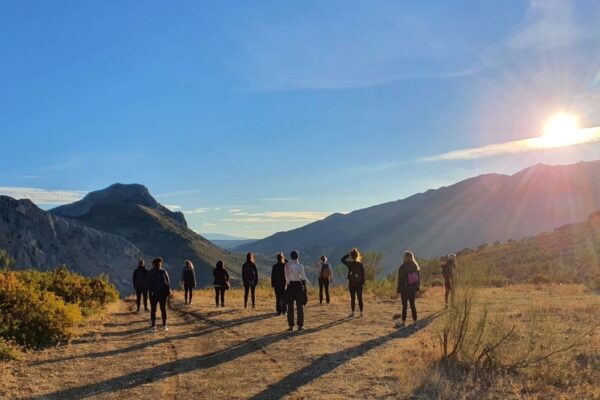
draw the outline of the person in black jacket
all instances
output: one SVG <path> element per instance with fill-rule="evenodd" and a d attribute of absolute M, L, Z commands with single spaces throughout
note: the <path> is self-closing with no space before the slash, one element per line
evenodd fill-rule
<path fill-rule="evenodd" d="M 407 303 L 410 303 L 413 322 L 416 323 L 417 319 L 417 312 L 415 302 L 416 298 L 416 294 L 420 289 L 420 269 L 412 252 L 406 251 L 404 254 L 404 262 L 399 268 L 398 275 L 397 293 L 400 295 L 402 303 L 402 320 L 396 324 L 397 327 L 401 327 L 405 326 L 407 315 Z"/>
<path fill-rule="evenodd" d="M 193 264 L 190 260 L 186 260 L 184 268 L 182 272 L 181 282 L 183 283 L 184 288 L 185 304 L 191 304 L 193 290 L 196 286 L 196 280 L 194 268 Z"/>
<path fill-rule="evenodd" d="M 216 264 L 216 266 L 213 272 L 215 293 L 215 297 L 216 307 L 219 307 L 219 299 L 221 307 L 225 307 L 224 302 L 225 291 L 229 288 L 229 276 L 228 272 L 225 268 L 223 261 L 219 260 Z"/>
<path fill-rule="evenodd" d="M 362 299 L 363 286 L 365 282 L 365 271 L 364 266 L 361 261 L 361 255 L 357 248 L 353 248 L 350 253 L 345 255 L 340 261 L 348 268 L 348 273 L 347 277 L 349 282 L 349 290 L 351 298 L 351 308 L 352 310 L 351 317 L 355 317 L 355 300 L 357 297 L 360 311 L 360 316 L 364 317 L 363 306 L 363 297 Z"/>
<path fill-rule="evenodd" d="M 169 276 L 166 270 L 162 269 L 163 263 L 163 259 L 159 257 L 152 261 L 153 267 L 147 274 L 146 285 L 149 294 L 151 309 L 151 330 L 155 332 L 156 330 L 156 319 L 157 305 L 160 305 L 163 327 L 164 331 L 168 331 L 167 322 L 167 315 L 166 304 L 167 300 L 170 295 L 170 287 Z"/>
<path fill-rule="evenodd" d="M 148 309 L 148 292 L 146 286 L 146 279 L 148 272 L 145 266 L 144 260 L 139 260 L 138 267 L 134 270 L 132 282 L 136 293 L 136 298 L 137 312 L 141 311 L 140 310 L 141 302 L 143 296 L 143 301 L 144 309 L 147 313 Z"/>
<path fill-rule="evenodd" d="M 271 285 L 274 290 L 276 299 L 276 311 L 277 315 L 286 314 L 287 309 L 285 299 L 285 290 L 286 286 L 285 271 L 285 265 L 287 261 L 285 258 L 284 254 L 280 252 L 277 255 L 277 263 L 273 265 L 272 269 L 271 280 Z"/>
<path fill-rule="evenodd" d="M 333 273 L 331 265 L 326 261 L 328 261 L 326 256 L 321 256 L 320 260 L 316 264 L 318 272 L 319 294 L 319 301 L 322 306 L 323 300 L 323 291 L 325 291 L 325 299 L 327 304 L 330 304 L 329 286 L 332 281 L 333 277 Z"/>
<path fill-rule="evenodd" d="M 257 267 L 254 261 L 254 255 L 251 253 L 247 253 L 246 260 L 242 267 L 242 277 L 244 289 L 244 308 L 247 308 L 249 290 L 251 292 L 252 308 L 255 308 L 255 289 L 258 282 L 258 274 Z"/>

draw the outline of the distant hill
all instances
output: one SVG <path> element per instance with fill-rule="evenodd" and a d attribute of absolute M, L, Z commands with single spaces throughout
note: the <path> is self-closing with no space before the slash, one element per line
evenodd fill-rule
<path fill-rule="evenodd" d="M 180 271 L 185 259 L 189 259 L 195 264 L 198 283 L 201 286 L 212 284 L 212 270 L 216 262 L 221 259 L 228 265 L 241 265 L 241 257 L 218 247 L 203 237 L 188 228 L 185 218 L 181 212 L 172 212 L 157 202 L 150 194 L 146 187 L 136 184 L 115 184 L 105 189 L 90 193 L 83 199 L 74 203 L 58 207 L 49 212 L 54 215 L 69 219 L 83 225 L 124 238 L 137 246 L 143 253 L 153 257 L 160 256 L 164 258 L 165 262 L 174 272 L 173 279 L 177 281 L 180 279 Z M 237 275 L 237 268 L 232 268 L 233 276 Z"/>
<path fill-rule="evenodd" d="M 500 277 L 509 282 L 523 282 L 544 283 L 548 282 L 583 283 L 600 288 L 600 212 L 596 212 L 585 221 L 568 225 L 524 239 L 486 245 L 481 245 L 477 250 L 465 249 L 459 252 L 459 268 L 462 263 L 483 266 L 490 274 Z"/>
<path fill-rule="evenodd" d="M 29 200 L 18 200 L 5 196 L 0 196 L 0 249 L 4 249 L 14 258 L 17 269 L 32 268 L 43 270 L 53 269 L 59 265 L 65 264 L 72 270 L 83 275 L 94 276 L 105 273 L 122 293 L 129 291 L 132 268 L 138 259 L 144 257 L 143 253 L 131 242 L 119 236 L 87 227 L 41 210 Z"/>
<path fill-rule="evenodd" d="M 246 240 L 211 240 L 211 242 L 223 249 L 232 251 L 238 247 L 241 246 L 246 246 L 250 245 L 255 242 L 257 241 L 253 239 L 248 239 Z"/>
<path fill-rule="evenodd" d="M 325 219 L 288 232 L 281 232 L 250 244 L 236 247 L 237 252 L 251 250 L 264 254 L 273 254 L 280 250 L 299 249 L 304 256 L 313 259 L 324 254 L 335 260 L 352 247 L 358 247 L 362 250 L 382 251 L 384 255 L 382 266 L 388 270 L 398 265 L 404 250 L 411 249 L 421 257 L 433 257 L 467 247 L 475 247 L 482 243 L 522 238 L 569 223 L 583 220 L 593 212 L 600 209 L 600 160 L 563 166 L 536 165 L 511 176 L 495 174 L 484 175 L 462 181 L 456 184 L 414 195 L 408 198 L 363 209 L 345 215 L 334 214 Z"/>

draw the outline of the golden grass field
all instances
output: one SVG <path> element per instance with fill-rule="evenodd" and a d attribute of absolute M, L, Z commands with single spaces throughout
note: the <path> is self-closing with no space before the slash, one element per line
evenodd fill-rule
<path fill-rule="evenodd" d="M 474 315 L 487 307 L 492 327 L 486 335 L 500 334 L 500 326 L 514 326 L 518 334 L 502 354 L 508 358 L 517 357 L 535 342 L 541 351 L 559 349 L 582 337 L 578 345 L 534 366 L 514 371 L 489 371 L 478 374 L 444 368 L 435 362 L 440 358 L 439 333 L 447 314 L 443 309 L 443 289 L 429 288 L 417 301 L 421 321 L 417 327 L 394 328 L 393 315 L 400 312 L 399 301 L 367 295 L 365 301 L 365 318 L 349 319 L 349 298 L 344 288 L 335 288 L 331 304 L 320 306 L 314 293 L 309 297 L 304 333 L 287 333 L 287 318 L 275 315 L 273 295 L 266 289 L 257 289 L 258 304 L 255 310 L 243 310 L 241 292 L 235 289 L 227 293 L 226 308 L 215 308 L 212 290 L 196 291 L 192 306 L 183 305 L 181 292 L 176 293 L 170 304 L 169 332 L 148 333 L 148 314 L 132 312 L 134 305 L 130 299 L 113 304 L 104 315 L 91 321 L 82 329 L 81 336 L 68 344 L 40 351 L 27 352 L 20 360 L 0 364 L 0 399 L 131 399 L 144 398 L 171 399 L 430 399 L 600 399 L 600 330 L 585 335 L 600 318 L 600 296 L 578 285 L 560 286 L 517 286 L 502 288 L 479 289 L 474 300 Z"/>

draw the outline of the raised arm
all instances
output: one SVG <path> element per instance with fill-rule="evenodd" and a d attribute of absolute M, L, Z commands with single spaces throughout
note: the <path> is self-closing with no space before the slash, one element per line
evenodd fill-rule
<path fill-rule="evenodd" d="M 347 254 L 342 257 L 341 262 L 349 268 L 350 268 L 350 262 L 347 260 L 351 257 L 349 256 L 351 255 Z"/>

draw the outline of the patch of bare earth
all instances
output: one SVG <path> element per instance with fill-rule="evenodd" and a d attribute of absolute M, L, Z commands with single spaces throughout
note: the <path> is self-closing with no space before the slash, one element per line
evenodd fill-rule
<path fill-rule="evenodd" d="M 436 354 L 436 322 L 442 310 L 443 293 L 438 289 L 430 289 L 418 301 L 420 324 L 399 330 L 393 327 L 392 316 L 401 310 L 397 301 L 366 298 L 364 318 L 349 319 L 349 297 L 337 289 L 331 304 L 320 306 L 312 296 L 305 313 L 304 333 L 287 333 L 287 318 L 274 314 L 274 301 L 270 291 L 259 290 L 257 308 L 244 310 L 241 294 L 235 290 L 227 293 L 227 308 L 215 308 L 211 291 L 197 291 L 192 305 L 184 305 L 179 292 L 171 302 L 169 320 L 170 332 L 148 333 L 148 314 L 132 312 L 133 303 L 124 301 L 116 304 L 105 317 L 88 325 L 83 336 L 64 346 L 29 353 L 21 360 L 2 364 L 0 399 L 131 399 L 157 395 L 162 399 L 273 399 L 280 398 L 303 399 L 348 399 L 427 398 L 422 386 L 431 376 L 431 366 Z M 537 291 L 530 289 L 485 289 L 485 297 L 498 313 L 506 313 L 507 318 L 519 318 L 519 308 L 534 301 L 558 307 L 565 312 L 553 310 L 569 329 L 576 329 L 586 318 L 568 306 L 591 313 L 600 303 L 595 295 L 572 287 L 568 289 L 556 287 Z M 507 387 L 502 398 L 527 398 L 528 393 Z M 596 348 L 579 361 L 588 365 L 598 358 Z M 567 389 L 562 393 L 569 398 Z"/>

